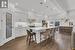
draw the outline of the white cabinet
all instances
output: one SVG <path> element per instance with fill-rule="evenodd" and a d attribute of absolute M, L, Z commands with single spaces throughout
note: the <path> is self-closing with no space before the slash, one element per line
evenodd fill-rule
<path fill-rule="evenodd" d="M 18 27 L 16 28 L 15 29 L 15 37 L 25 36 L 26 34 L 26 28 Z"/>
<path fill-rule="evenodd" d="M 14 33 L 15 31 L 15 37 L 18 37 L 27 35 L 26 30 L 26 28 L 28 24 L 25 22 L 15 22 L 14 29 L 15 29 Z"/>

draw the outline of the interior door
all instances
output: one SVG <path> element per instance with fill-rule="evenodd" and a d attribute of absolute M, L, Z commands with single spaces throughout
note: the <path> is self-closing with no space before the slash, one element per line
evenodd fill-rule
<path fill-rule="evenodd" d="M 12 36 L 12 14 L 8 13 L 6 13 L 6 38 L 8 38 Z"/>

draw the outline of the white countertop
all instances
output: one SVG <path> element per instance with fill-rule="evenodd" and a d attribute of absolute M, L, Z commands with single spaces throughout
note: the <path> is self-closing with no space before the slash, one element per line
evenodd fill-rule
<path fill-rule="evenodd" d="M 34 27 L 29 29 L 38 30 L 47 29 L 51 28 L 55 28 L 55 26 L 50 26 L 52 27 Z"/>

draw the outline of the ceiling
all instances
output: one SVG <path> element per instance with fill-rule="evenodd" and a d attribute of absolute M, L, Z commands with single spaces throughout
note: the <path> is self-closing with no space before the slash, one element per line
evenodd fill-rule
<path fill-rule="evenodd" d="M 48 2 L 44 3 L 44 1 L 44 0 L 13 0 L 9 0 L 9 4 L 10 3 L 16 8 L 23 11 L 30 11 L 34 10 L 36 12 L 40 14 L 53 15 L 59 14 L 64 12 L 69 11 L 75 10 L 75 6 L 74 6 L 75 4 L 75 0 L 45 0 L 46 1 Z M 43 4 L 41 6 L 40 2 L 42 2 Z"/>
<path fill-rule="evenodd" d="M 66 11 L 71 11 L 75 9 L 75 5 L 74 7 L 75 3 L 75 0 L 53 0 L 58 3 L 60 7 L 64 9 Z"/>
<path fill-rule="evenodd" d="M 44 1 L 45 0 L 9 0 L 9 2 L 11 5 L 9 6 L 13 7 L 12 6 L 16 9 L 18 9 L 24 11 L 31 11 L 35 13 L 35 12 L 40 14 L 51 15 L 57 15 L 64 12 L 62 8 L 59 7 L 61 6 L 56 6 L 59 4 L 55 4 L 54 1 L 48 0 L 47 1 L 45 4 Z M 42 4 L 41 6 L 40 2 L 44 3 Z M 59 3 L 58 0 L 57 2 Z M 61 5 L 62 5 L 62 4 L 61 3 Z"/>

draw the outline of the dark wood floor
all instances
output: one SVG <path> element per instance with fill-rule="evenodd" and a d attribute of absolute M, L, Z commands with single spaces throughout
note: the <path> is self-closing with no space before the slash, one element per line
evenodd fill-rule
<path fill-rule="evenodd" d="M 34 42 L 33 41 L 29 47 L 28 44 L 26 41 L 26 37 L 17 38 L 11 41 L 0 47 L 0 50 L 71 50 L 71 37 L 68 35 L 60 34 L 57 32 L 56 31 L 55 40 L 48 39 L 48 41 L 45 41 L 40 44 L 37 44 Z"/>

